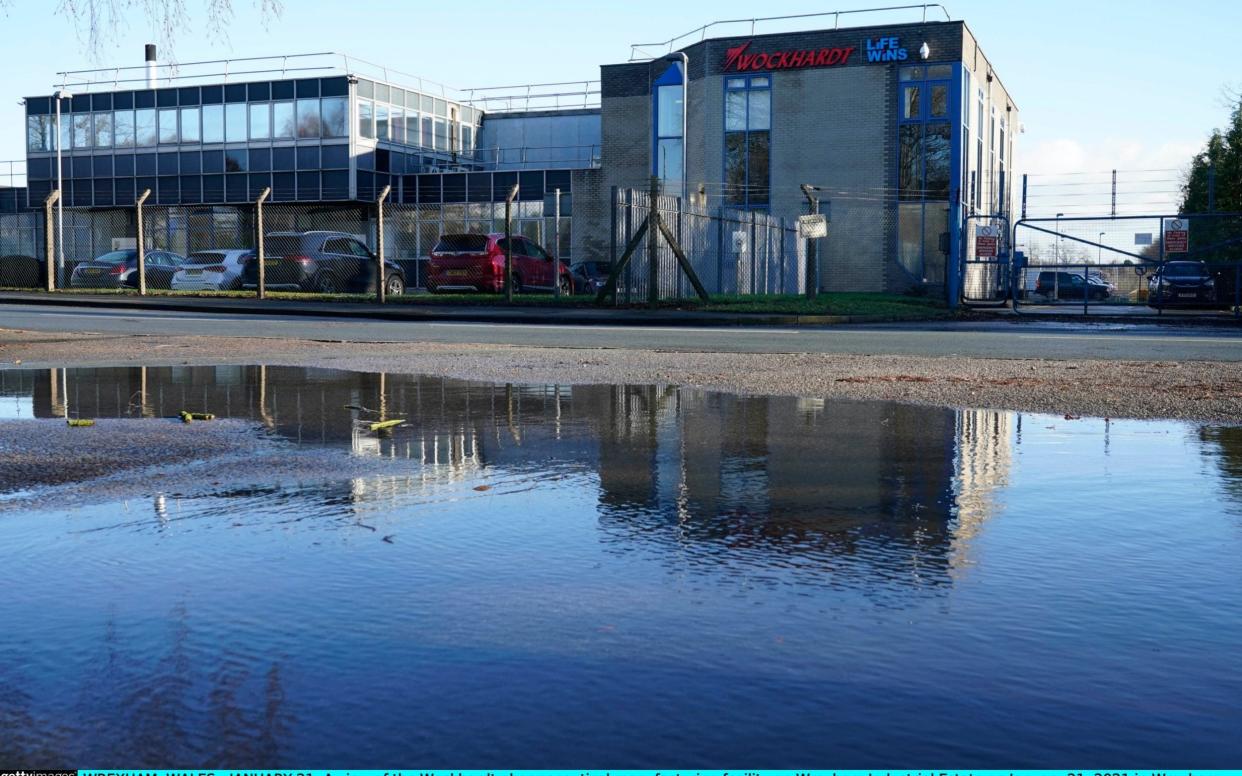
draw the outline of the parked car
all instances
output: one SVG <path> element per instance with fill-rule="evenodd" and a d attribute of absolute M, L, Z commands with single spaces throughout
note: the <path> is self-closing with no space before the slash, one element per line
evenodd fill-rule
<path fill-rule="evenodd" d="M 574 294 L 596 294 L 605 286 L 611 270 L 611 262 L 601 261 L 584 261 L 573 264 L 571 268 L 571 273 L 573 285 Z"/>
<path fill-rule="evenodd" d="M 106 253 L 89 261 L 78 264 L 74 269 L 70 278 L 70 286 L 76 288 L 135 288 L 139 286 L 137 249 L 121 249 Z M 154 250 L 146 252 L 144 261 L 147 288 L 170 289 L 172 277 L 185 260 L 183 256 L 168 251 Z"/>
<path fill-rule="evenodd" d="M 265 288 L 272 290 L 284 290 L 326 293 L 376 293 L 376 256 L 356 237 L 347 233 L 331 231 L 307 231 L 303 232 L 275 232 L 265 236 Z M 385 294 L 393 296 L 404 294 L 406 287 L 405 272 L 393 261 L 386 259 L 384 276 Z M 242 275 L 242 287 L 258 288 L 258 261 L 246 261 Z"/>
<path fill-rule="evenodd" d="M 1035 292 L 1051 300 L 1081 301 L 1085 298 L 1092 300 L 1104 300 L 1109 298 L 1112 292 L 1111 287 L 1101 278 L 1090 278 L 1084 280 L 1083 274 L 1063 271 L 1041 271 L 1038 276 L 1035 288 Z"/>
<path fill-rule="evenodd" d="M 1215 283 L 1204 262 L 1194 261 L 1170 261 L 1165 263 L 1148 278 L 1148 306 L 1197 305 L 1211 305 L 1217 303 Z"/>
<path fill-rule="evenodd" d="M 222 249 L 193 252 L 189 255 L 185 263 L 179 267 L 172 277 L 171 286 L 173 290 L 201 291 L 206 290 L 235 290 L 241 288 L 245 264 L 255 258 L 255 251 L 248 249 Z"/>
<path fill-rule="evenodd" d="M 457 291 L 503 292 L 506 255 L 506 238 L 504 234 L 445 234 L 440 237 L 430 254 L 426 284 L 430 292 Z M 552 291 L 559 282 L 562 294 L 571 294 L 574 287 L 569 267 L 554 258 L 537 243 L 523 236 L 513 235 L 512 255 L 515 293 L 535 290 Z"/>

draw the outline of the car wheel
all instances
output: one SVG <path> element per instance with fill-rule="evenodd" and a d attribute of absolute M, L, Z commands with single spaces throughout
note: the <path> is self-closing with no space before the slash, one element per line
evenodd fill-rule
<path fill-rule="evenodd" d="M 385 294 L 388 296 L 399 296 L 405 294 L 405 282 L 400 276 L 394 273 L 389 275 L 385 282 Z"/>
<path fill-rule="evenodd" d="M 521 276 L 515 273 L 512 279 L 512 289 L 514 294 L 519 294 L 523 292 L 523 286 Z"/>
<path fill-rule="evenodd" d="M 569 277 L 562 277 L 559 282 L 560 288 L 560 294 L 564 296 L 568 296 L 573 294 L 573 284 Z"/>
<path fill-rule="evenodd" d="M 325 272 L 316 277 L 314 288 L 316 292 L 324 294 L 334 294 L 341 292 L 341 285 L 339 280 L 333 274 Z"/>

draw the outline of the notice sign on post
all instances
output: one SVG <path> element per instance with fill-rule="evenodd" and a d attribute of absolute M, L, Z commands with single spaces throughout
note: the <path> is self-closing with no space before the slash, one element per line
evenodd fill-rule
<path fill-rule="evenodd" d="M 810 239 L 823 238 L 827 237 L 827 222 L 825 214 L 801 215 L 798 220 L 798 234 L 801 239 Z"/>
<path fill-rule="evenodd" d="M 975 254 L 977 258 L 996 258 L 998 250 L 999 228 L 995 226 L 983 225 L 978 227 L 976 231 L 975 248 Z"/>
<path fill-rule="evenodd" d="M 1163 240 L 1165 254 L 1178 253 L 1184 253 L 1188 251 L 1188 223 L 1186 219 L 1174 218 L 1164 222 Z"/>

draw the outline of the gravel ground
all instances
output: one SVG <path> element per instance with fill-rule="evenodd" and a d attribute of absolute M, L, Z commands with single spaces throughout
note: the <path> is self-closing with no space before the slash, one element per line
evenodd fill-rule
<path fill-rule="evenodd" d="M 490 345 L 453 345 L 433 343 L 352 343 L 281 339 L 71 334 L 0 330 L 0 368 L 107 365 L 258 364 L 321 367 L 397 373 L 420 373 L 499 383 L 616 384 L 678 384 L 737 393 L 889 400 L 940 406 L 1018 410 L 1082 416 L 1178 419 L 1242 425 L 1242 363 L 906 357 L 881 355 L 761 354 L 684 352 L 620 349 L 533 348 Z"/>

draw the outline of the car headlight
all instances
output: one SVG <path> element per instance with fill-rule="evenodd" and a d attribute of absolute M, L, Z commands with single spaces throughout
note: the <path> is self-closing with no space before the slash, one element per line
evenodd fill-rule
<path fill-rule="evenodd" d="M 1211 289 L 1215 287 L 1214 279 L 1208 278 L 1204 284 L 1205 288 Z"/>

